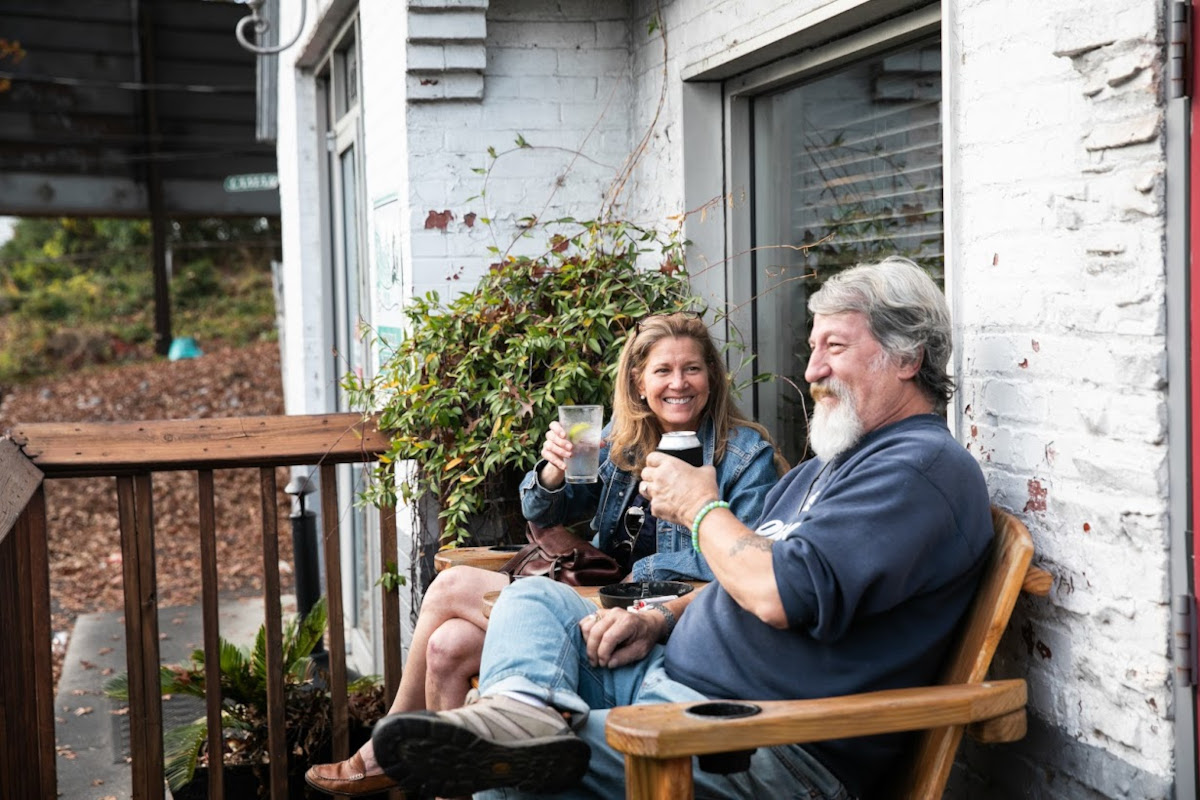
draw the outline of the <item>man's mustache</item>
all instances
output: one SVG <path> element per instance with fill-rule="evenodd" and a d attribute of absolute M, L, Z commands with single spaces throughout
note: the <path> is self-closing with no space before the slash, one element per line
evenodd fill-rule
<path fill-rule="evenodd" d="M 810 385 L 810 394 L 813 400 L 818 402 L 826 397 L 832 397 L 839 400 L 844 400 L 850 395 L 844 383 L 832 378 L 827 378 L 826 380 L 816 383 Z"/>

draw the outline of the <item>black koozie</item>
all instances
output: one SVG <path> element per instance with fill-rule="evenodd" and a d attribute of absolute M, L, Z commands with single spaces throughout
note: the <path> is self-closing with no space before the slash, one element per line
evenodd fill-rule
<path fill-rule="evenodd" d="M 699 440 L 695 433 L 690 431 L 668 432 L 663 435 L 657 450 L 668 455 L 678 458 L 695 467 L 703 466 L 703 451 Z"/>

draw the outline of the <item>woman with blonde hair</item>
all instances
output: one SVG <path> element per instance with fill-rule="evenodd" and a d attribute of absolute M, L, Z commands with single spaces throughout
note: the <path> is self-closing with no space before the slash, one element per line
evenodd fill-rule
<path fill-rule="evenodd" d="M 762 427 L 744 417 L 731 400 L 729 380 L 720 353 L 702 320 L 693 313 L 648 316 L 638 324 L 621 352 L 615 384 L 612 422 L 606 427 L 600 457 L 599 481 L 591 484 L 565 484 L 565 465 L 573 446 L 559 423 L 550 423 L 538 464 L 526 476 L 519 489 L 525 518 L 544 526 L 590 519 L 598 547 L 622 563 L 632 580 L 713 579 L 703 557 L 693 549 L 689 528 L 652 517 L 648 502 L 638 492 L 638 479 L 647 454 L 655 449 L 664 432 L 693 430 L 700 440 L 705 464 L 715 470 L 721 498 L 738 518 L 750 525 L 757 520 L 767 493 L 787 467 Z M 399 690 L 389 713 L 424 709 L 442 710 L 461 706 L 478 670 L 487 621 L 482 612 L 484 594 L 502 589 L 510 580 L 507 574 L 460 566 L 441 572 L 425 594 Z M 309 784 L 328 793 L 357 796 L 395 787 L 376 762 L 370 742 L 345 761 L 314 766 L 305 774 Z"/>

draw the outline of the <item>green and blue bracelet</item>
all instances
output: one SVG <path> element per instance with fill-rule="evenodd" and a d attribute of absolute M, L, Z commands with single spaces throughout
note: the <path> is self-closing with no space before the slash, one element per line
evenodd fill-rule
<path fill-rule="evenodd" d="M 730 502 L 717 499 L 706 503 L 697 513 L 691 525 L 691 541 L 695 552 L 699 553 L 701 549 L 699 542 L 699 528 L 704 518 L 712 511 L 719 508 L 730 509 Z"/>

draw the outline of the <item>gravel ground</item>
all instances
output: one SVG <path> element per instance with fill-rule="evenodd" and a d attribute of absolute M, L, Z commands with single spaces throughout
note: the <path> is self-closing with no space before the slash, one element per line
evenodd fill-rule
<path fill-rule="evenodd" d="M 217 349 L 193 360 L 170 362 L 164 360 L 111 367 L 95 367 L 64 377 L 42 380 L 4 391 L 0 405 L 0 433 L 20 422 L 51 421 L 122 421 L 275 415 L 284 413 L 278 343 L 265 342 L 238 349 Z M 123 609 L 121 553 L 117 523 L 115 483 L 109 478 L 48 481 L 49 549 L 56 687 L 68 639 L 78 614 Z M 172 473 L 156 479 L 154 489 L 156 563 L 159 607 L 197 604 L 200 597 L 199 556 L 196 522 L 196 479 L 194 473 Z M 261 592 L 262 569 L 257 470 L 230 470 L 216 473 L 219 591 L 230 596 L 246 596 Z M 290 500 L 281 492 L 289 476 L 281 469 L 278 482 L 280 489 L 279 543 L 283 592 L 291 592 Z"/>

